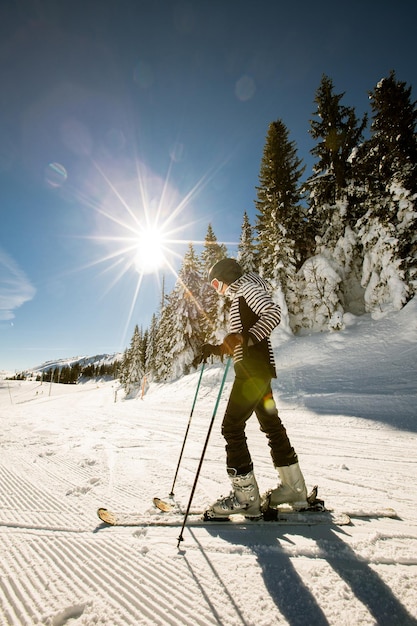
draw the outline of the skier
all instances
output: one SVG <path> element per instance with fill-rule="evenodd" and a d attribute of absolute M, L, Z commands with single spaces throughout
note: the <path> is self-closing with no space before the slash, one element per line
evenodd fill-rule
<path fill-rule="evenodd" d="M 222 433 L 226 441 L 226 456 L 227 472 L 232 484 L 232 491 L 229 496 L 221 497 L 211 505 L 206 513 L 209 517 L 220 518 L 239 513 L 254 519 L 261 517 L 261 499 L 245 434 L 246 423 L 254 411 L 258 419 L 261 430 L 268 438 L 272 459 L 280 477 L 280 485 L 270 493 L 269 507 L 274 508 L 286 502 L 297 510 L 307 507 L 307 493 L 304 479 L 299 466 L 297 454 L 291 445 L 285 429 L 279 417 L 271 389 L 271 379 L 276 377 L 274 358 L 269 336 L 280 321 L 281 313 L 279 305 L 274 303 L 268 291 L 268 284 L 254 272 L 244 274 L 238 262 L 231 258 L 225 258 L 216 263 L 209 271 L 209 282 L 219 295 L 224 295 L 232 300 L 230 312 L 229 332 L 221 345 L 203 344 L 200 359 L 206 361 L 210 355 L 233 355 L 235 377 L 222 424 Z"/>

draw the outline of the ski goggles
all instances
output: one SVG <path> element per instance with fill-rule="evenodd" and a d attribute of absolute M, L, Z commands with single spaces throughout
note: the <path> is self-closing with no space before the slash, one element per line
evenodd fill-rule
<path fill-rule="evenodd" d="M 222 289 L 223 289 L 224 283 L 223 281 L 219 281 L 218 279 L 214 278 L 210 283 L 217 293 L 220 294 Z"/>

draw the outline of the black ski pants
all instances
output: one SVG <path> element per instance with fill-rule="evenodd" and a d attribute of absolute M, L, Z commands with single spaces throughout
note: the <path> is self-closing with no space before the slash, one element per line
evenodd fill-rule
<path fill-rule="evenodd" d="M 245 474 L 253 469 L 252 459 L 247 444 L 245 432 L 246 421 L 255 413 L 259 422 L 261 431 L 266 434 L 274 466 L 279 467 L 296 463 L 298 459 L 294 450 L 291 445 L 285 429 L 279 417 L 276 405 L 273 397 L 271 385 L 271 378 L 270 373 L 249 375 L 244 369 L 239 370 L 235 367 L 236 375 L 228 402 L 222 425 L 222 433 L 226 441 L 226 458 L 228 471 L 232 474 Z"/>

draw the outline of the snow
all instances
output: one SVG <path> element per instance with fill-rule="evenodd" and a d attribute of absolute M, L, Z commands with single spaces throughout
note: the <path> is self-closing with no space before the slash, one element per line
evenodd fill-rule
<path fill-rule="evenodd" d="M 177 549 L 178 527 L 104 527 L 95 515 L 99 505 L 122 511 L 150 512 L 153 496 L 168 497 L 171 487 L 198 380 L 198 371 L 169 384 L 150 385 L 145 396 L 127 400 L 117 382 L 95 381 L 74 386 L 24 381 L 0 381 L 1 448 L 0 469 L 0 625 L 43 624 L 48 626 L 104 624 L 111 625 L 237 626 L 386 624 L 401 626 L 417 623 L 417 511 L 415 506 L 417 405 L 417 299 L 380 320 L 344 314 L 343 330 L 293 337 L 278 329 L 273 337 L 279 373 L 273 387 L 282 418 L 298 455 L 308 486 L 319 483 L 319 492 L 329 508 L 350 512 L 353 524 L 344 527 L 273 525 L 236 528 L 229 524 L 186 528 L 182 545 Z M 224 369 L 219 363 L 208 366 L 204 372 L 175 489 L 176 500 L 186 507 Z M 229 373 L 192 505 L 201 508 L 229 489 L 224 466 L 224 444 L 220 434 L 221 417 L 233 376 Z M 277 484 L 265 439 L 253 417 L 246 428 L 261 491 Z M 397 511 L 395 519 L 379 515 L 388 505 Z"/>

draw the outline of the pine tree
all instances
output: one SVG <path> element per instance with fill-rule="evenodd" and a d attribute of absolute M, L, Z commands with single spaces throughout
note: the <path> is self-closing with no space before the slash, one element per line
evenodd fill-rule
<path fill-rule="evenodd" d="M 404 82 L 396 80 L 395 73 L 391 72 L 388 78 L 381 80 L 370 94 L 372 111 L 371 138 L 358 150 L 357 160 L 362 172 L 366 194 L 363 201 L 365 212 L 357 224 L 364 251 L 364 260 L 362 282 L 365 292 L 366 309 L 376 316 L 391 310 L 398 310 L 417 292 L 417 145 L 416 124 L 417 118 L 416 103 L 411 101 L 411 88 L 407 88 Z"/>
<path fill-rule="evenodd" d="M 337 294 L 340 277 L 333 267 L 329 259 L 322 255 L 316 255 L 306 261 L 299 272 L 300 280 L 303 284 L 303 288 L 300 294 L 300 301 L 295 324 L 296 330 L 300 327 L 309 328 L 316 331 L 326 328 L 340 331 L 343 314 Z"/>
<path fill-rule="evenodd" d="M 287 306 L 291 309 L 294 304 L 295 296 L 296 271 L 302 262 L 305 251 L 305 216 L 300 203 L 301 198 L 299 181 L 304 171 L 301 160 L 297 156 L 295 143 L 289 140 L 289 134 L 285 125 L 280 119 L 269 125 L 266 141 L 261 162 L 259 178 L 260 184 L 257 188 L 257 199 L 255 203 L 258 212 L 256 221 L 258 265 L 260 273 L 270 280 L 274 291 L 283 313 L 282 324 L 288 327 Z"/>
<path fill-rule="evenodd" d="M 158 382 L 170 380 L 173 366 L 173 360 L 172 356 L 174 345 L 174 339 L 172 333 L 172 324 L 175 317 L 175 304 L 172 300 L 170 294 L 165 296 L 164 303 L 160 313 L 156 334 L 154 360 L 152 372 L 154 379 Z"/>
<path fill-rule="evenodd" d="M 225 244 L 219 244 L 216 235 L 215 235 L 211 224 L 209 224 L 207 230 L 204 242 L 204 247 L 200 256 L 201 264 L 201 271 L 203 275 L 207 276 L 210 269 L 216 262 L 226 257 L 227 255 L 227 249 Z"/>
<path fill-rule="evenodd" d="M 143 374 L 145 374 L 147 370 L 147 361 L 146 357 L 148 349 L 149 335 L 149 331 L 147 328 L 146 330 L 142 332 L 141 343 L 141 367 Z"/>
<path fill-rule="evenodd" d="M 195 358 L 200 352 L 204 339 L 205 324 L 204 311 L 201 300 L 202 296 L 202 283 L 201 276 L 199 272 L 199 260 L 190 242 L 188 251 L 184 259 L 177 283 L 177 288 L 176 293 L 178 300 L 177 316 L 176 317 L 178 333 L 177 335 L 178 339 L 176 346 L 176 353 L 179 357 L 179 363 L 177 369 L 177 375 L 188 373 Z"/>
<path fill-rule="evenodd" d="M 72 365 L 71 369 L 70 378 L 70 383 L 75 384 L 76 384 L 81 374 L 81 366 L 79 362 L 77 362 Z"/>
<path fill-rule="evenodd" d="M 301 254 L 297 246 L 301 239 L 301 232 L 304 228 L 304 217 L 300 202 L 300 179 L 305 169 L 297 155 L 295 142 L 289 140 L 289 133 L 285 125 L 280 119 L 269 125 L 266 141 L 261 162 L 259 178 L 260 185 L 257 189 L 257 199 L 255 203 L 257 211 L 256 227 L 258 234 L 258 249 L 260 268 L 266 275 L 283 280 L 285 271 L 291 266 L 296 267 L 301 260 Z"/>
<path fill-rule="evenodd" d="M 317 255 L 315 266 L 315 277 L 323 269 L 325 273 L 321 280 L 326 281 L 329 267 L 339 275 L 339 281 L 329 281 L 338 291 L 329 298 L 333 302 L 340 301 L 336 308 L 358 312 L 363 310 L 363 291 L 360 286 L 360 249 L 355 228 L 356 221 L 363 211 L 360 202 L 360 181 L 353 156 L 362 140 L 367 121 L 366 114 L 361 121 L 356 117 L 355 109 L 341 104 L 345 93 L 335 94 L 332 80 L 324 75 L 316 93 L 315 102 L 317 106 L 315 113 L 316 119 L 310 121 L 311 127 L 310 132 L 317 145 L 310 151 L 317 159 L 313 169 L 313 175 L 306 181 L 305 188 L 309 194 L 309 220 L 316 239 L 315 255 Z M 305 283 L 299 286 L 299 290 L 308 292 L 309 287 Z M 320 257 L 327 258 L 327 265 L 321 261 Z M 307 273 L 303 272 L 304 280 Z"/>
<path fill-rule="evenodd" d="M 165 275 L 163 275 L 162 277 L 161 292 L 160 305 L 160 309 L 161 311 L 164 306 L 165 300 Z"/>
<path fill-rule="evenodd" d="M 394 70 L 388 77 L 381 80 L 370 93 L 370 99 L 372 111 L 371 137 L 361 148 L 358 158 L 366 178 L 368 192 L 377 191 L 384 192 L 388 181 L 395 181 L 400 184 L 412 194 L 417 193 L 417 142 L 416 131 L 417 115 L 416 102 L 411 102 L 411 87 L 407 87 L 405 82 L 397 81 Z"/>
<path fill-rule="evenodd" d="M 165 341 L 164 348 L 165 359 L 164 363 L 159 362 L 157 374 L 158 380 L 167 380 L 174 379 L 189 372 L 196 356 L 200 351 L 201 346 L 204 341 L 202 324 L 203 318 L 200 300 L 201 290 L 201 278 L 198 271 L 199 261 L 191 243 L 184 258 L 182 267 L 179 273 L 175 287 L 168 297 L 166 306 L 163 310 L 159 330 L 169 327 L 167 340 Z"/>
<path fill-rule="evenodd" d="M 148 331 L 148 339 L 146 347 L 145 356 L 145 372 L 150 374 L 152 377 L 155 367 L 155 363 L 157 351 L 157 337 L 158 319 L 156 314 L 153 314 L 151 321 L 150 327 Z"/>
<path fill-rule="evenodd" d="M 120 373 L 121 369 L 121 361 L 120 361 L 116 359 L 113 363 L 111 368 L 110 373 L 113 377 L 115 379 L 119 378 Z"/>
<path fill-rule="evenodd" d="M 212 343 L 222 339 L 225 333 L 230 305 L 223 297 L 221 300 L 208 283 L 207 278 L 210 268 L 218 261 L 227 256 L 227 248 L 225 244 L 219 244 L 210 223 L 208 227 L 203 250 L 200 256 L 200 273 L 202 277 L 201 292 L 201 304 L 204 311 L 203 331 L 205 341 Z"/>
<path fill-rule="evenodd" d="M 251 226 L 247 212 L 245 211 L 244 213 L 240 239 L 238 246 L 238 254 L 237 259 L 242 268 L 245 273 L 253 271 L 256 271 L 256 247 L 254 239 L 253 230 Z"/>
<path fill-rule="evenodd" d="M 345 202 L 348 196 L 348 190 L 354 173 L 352 169 L 352 152 L 357 149 L 362 139 L 367 122 L 367 116 L 362 117 L 362 122 L 357 118 L 354 107 L 348 107 L 341 104 L 344 93 L 334 94 L 333 80 L 324 74 L 316 94 L 315 101 L 317 108 L 314 114 L 318 119 L 310 120 L 310 133 L 316 144 L 310 153 L 318 159 L 313 168 L 313 176 L 308 179 L 306 186 L 310 194 L 310 212 L 318 227 L 318 233 L 322 234 L 321 226 L 326 229 L 337 201 Z M 356 221 L 355 215 L 346 214 L 347 223 Z"/>
<path fill-rule="evenodd" d="M 124 378 L 124 386 L 126 394 L 129 394 L 140 387 L 144 373 L 143 366 L 143 335 L 136 324 L 129 348 L 125 365 Z"/>
<path fill-rule="evenodd" d="M 126 348 L 123 354 L 121 361 L 119 375 L 119 379 L 121 384 L 125 389 L 126 381 L 128 380 L 129 372 L 129 350 Z"/>

